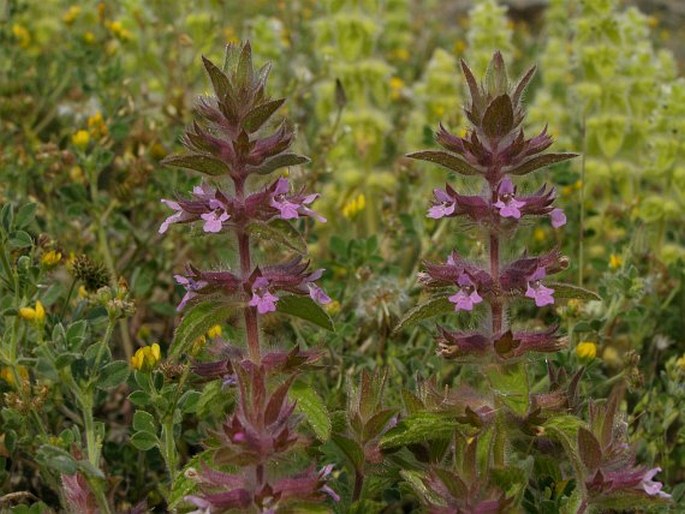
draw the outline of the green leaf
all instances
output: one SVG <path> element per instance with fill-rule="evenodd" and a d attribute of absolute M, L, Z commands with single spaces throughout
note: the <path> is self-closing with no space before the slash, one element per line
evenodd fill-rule
<path fill-rule="evenodd" d="M 394 334 L 398 334 L 402 330 L 415 324 L 423 320 L 454 311 L 454 305 L 448 299 L 448 294 L 443 294 L 434 296 L 424 303 L 414 307 L 407 312 L 393 331 Z"/>
<path fill-rule="evenodd" d="M 100 469 L 96 467 L 86 459 L 81 459 L 83 460 L 77 461 L 77 465 L 78 469 L 82 472 L 88 477 L 103 479 L 106 478 L 104 474 Z"/>
<path fill-rule="evenodd" d="M 22 229 L 25 228 L 33 222 L 35 215 L 37 205 L 34 203 L 28 203 L 19 208 L 16 214 L 14 223 L 15 223 L 16 228 Z"/>
<path fill-rule="evenodd" d="M 508 365 L 491 366 L 486 373 L 492 387 L 495 393 L 506 406 L 519 416 L 523 416 L 528 412 L 529 398 L 529 389 L 527 373 L 524 365 L 520 363 Z"/>
<path fill-rule="evenodd" d="M 133 419 L 133 428 L 137 431 L 148 432 L 154 435 L 157 433 L 157 424 L 153 416 L 149 412 L 139 410 L 135 412 Z"/>
<path fill-rule="evenodd" d="M 181 411 L 186 414 L 193 413 L 196 411 L 199 399 L 200 399 L 201 395 L 200 391 L 192 390 L 187 390 L 181 397 L 178 402 L 178 406 Z"/>
<path fill-rule="evenodd" d="M 524 175 L 545 167 L 577 157 L 580 154 L 572 153 L 549 153 L 547 154 L 539 155 L 527 160 L 507 172 L 513 175 Z"/>
<path fill-rule="evenodd" d="M 409 484 L 416 494 L 428 504 L 438 506 L 445 506 L 444 499 L 432 489 L 427 486 L 423 479 L 423 474 L 417 471 L 403 470 L 399 473 L 405 481 Z"/>
<path fill-rule="evenodd" d="M 147 451 L 160 445 L 159 440 L 156 435 L 149 432 L 144 431 L 140 431 L 135 433 L 131 436 L 130 441 L 133 446 L 139 450 L 143 451 Z"/>
<path fill-rule="evenodd" d="M 9 246 L 16 249 L 30 247 L 33 243 L 31 236 L 26 232 L 22 230 L 17 230 L 10 235 L 9 240 Z"/>
<path fill-rule="evenodd" d="M 62 474 L 73 475 L 77 470 L 77 465 L 75 459 L 68 452 L 61 448 L 50 445 L 42 445 L 38 450 L 36 457 L 39 463 L 41 462 L 48 467 Z"/>
<path fill-rule="evenodd" d="M 183 472 L 177 473 L 175 479 L 171 485 L 168 500 L 167 498 L 169 512 L 173 512 L 180 503 L 184 501 L 185 496 L 191 494 L 197 487 L 198 481 L 189 470 L 195 470 L 202 469 L 205 465 L 210 466 L 212 463 L 212 456 L 215 450 L 206 450 L 190 459 L 184 467 Z"/>
<path fill-rule="evenodd" d="M 223 99 L 231 86 L 228 77 L 215 65 L 208 59 L 202 55 L 202 61 L 212 83 L 214 91 L 219 99 Z"/>
<path fill-rule="evenodd" d="M 331 430 L 331 420 L 327 409 L 321 398 L 315 390 L 310 386 L 301 382 L 295 382 L 291 387 L 289 393 L 289 397 L 297 403 L 296 409 L 303 414 L 309 424 L 320 441 L 325 442 L 330 438 Z"/>
<path fill-rule="evenodd" d="M 290 223 L 285 220 L 280 219 L 276 219 L 269 222 L 255 221 L 248 224 L 247 229 L 250 233 L 258 236 L 266 240 L 275 240 L 300 254 L 304 255 L 307 250 L 306 241 L 300 232 Z"/>
<path fill-rule="evenodd" d="M 350 461 L 355 470 L 361 470 L 363 467 L 365 459 L 363 449 L 357 442 L 350 438 L 341 434 L 333 433 L 331 439 Z"/>
<path fill-rule="evenodd" d="M 253 171 L 260 174 L 265 175 L 283 167 L 299 165 L 309 163 L 310 159 L 304 156 L 292 153 L 284 153 L 268 159 L 258 166 L 254 167 Z"/>
<path fill-rule="evenodd" d="M 456 156 L 443 151 L 435 150 L 428 150 L 426 151 L 420 151 L 407 154 L 407 157 L 418 160 L 422 160 L 440 165 L 448 169 L 467 176 L 482 175 L 482 173 L 462 159 Z"/>
<path fill-rule="evenodd" d="M 195 305 L 189 308 L 183 317 L 175 332 L 175 336 L 170 349 L 169 357 L 178 357 L 188 349 L 198 337 L 202 336 L 214 325 L 223 323 L 239 307 L 239 303 L 228 303 L 215 300 L 210 300 Z"/>
<path fill-rule="evenodd" d="M 129 401 L 135 405 L 139 407 L 144 406 L 151 404 L 152 400 L 151 396 L 147 392 L 138 390 L 140 391 L 135 391 L 131 393 L 128 397 Z"/>
<path fill-rule="evenodd" d="M 514 114 L 511 99 L 507 94 L 502 94 L 494 99 L 487 108 L 483 116 L 482 124 L 484 133 L 491 138 L 499 138 L 504 136 L 510 132 L 514 125 Z"/>
<path fill-rule="evenodd" d="M 291 315 L 311 322 L 329 331 L 334 331 L 333 323 L 329 315 L 322 309 L 320 305 L 313 300 L 308 296 L 289 295 L 280 298 L 276 305 L 278 312 Z"/>
<path fill-rule="evenodd" d="M 243 120 L 243 128 L 249 133 L 256 132 L 274 113 L 285 102 L 285 98 L 280 98 L 282 99 L 273 100 L 260 105 L 248 113 Z"/>
<path fill-rule="evenodd" d="M 383 448 L 390 448 L 439 439 L 447 439 L 451 438 L 457 425 L 457 421 L 452 417 L 443 413 L 425 412 L 420 412 L 409 416 L 401 421 L 381 438 L 380 445 Z"/>
<path fill-rule="evenodd" d="M 222 161 L 212 156 L 198 153 L 190 154 L 174 154 L 163 159 L 161 162 L 166 165 L 186 168 L 213 176 L 227 175 L 230 171 L 229 167 Z"/>
<path fill-rule="evenodd" d="M 554 291 L 554 295 L 556 299 L 567 299 L 590 300 L 602 301 L 602 299 L 598 294 L 582 287 L 563 283 L 549 282 L 545 284 L 555 290 Z"/>
<path fill-rule="evenodd" d="M 101 371 L 97 383 L 97 387 L 104 389 L 110 389 L 118 386 L 123 383 L 128 379 L 130 372 L 129 364 L 124 361 L 114 361 L 104 366 Z"/>

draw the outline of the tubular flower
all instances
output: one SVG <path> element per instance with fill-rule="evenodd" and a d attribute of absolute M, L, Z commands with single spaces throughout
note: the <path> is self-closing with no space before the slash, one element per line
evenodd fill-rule
<path fill-rule="evenodd" d="M 482 302 L 482 298 L 478 293 L 474 283 L 467 273 L 462 273 L 457 280 L 457 285 L 461 288 L 458 292 L 452 296 L 448 297 L 449 301 L 455 304 L 455 310 L 462 310 L 469 311 L 473 310 L 473 306 Z"/>
<path fill-rule="evenodd" d="M 540 307 L 554 303 L 554 299 L 553 296 L 554 290 L 543 285 L 541 281 L 546 275 L 544 267 L 539 267 L 528 279 L 527 289 L 525 295 L 525 296 L 535 300 L 536 307 Z"/>
<path fill-rule="evenodd" d="M 505 177 L 500 183 L 497 190 L 498 198 L 494 205 L 499 211 L 500 216 L 505 217 L 512 217 L 519 220 L 521 216 L 521 208 L 525 206 L 525 202 L 520 201 L 515 198 L 515 189 L 511 180 L 509 177 Z"/>
<path fill-rule="evenodd" d="M 269 290 L 270 282 L 267 278 L 259 277 L 254 282 L 252 289 L 252 297 L 248 305 L 252 307 L 256 307 L 260 314 L 264 314 L 276 311 L 276 304 L 279 299 L 276 295 L 272 294 Z"/>
<path fill-rule="evenodd" d="M 438 188 L 434 189 L 435 203 L 429 210 L 426 217 L 437 219 L 454 214 L 456 207 L 456 200 L 444 190 Z"/>
<path fill-rule="evenodd" d="M 318 198 L 318 194 L 303 195 L 299 194 L 287 196 L 290 189 L 289 183 L 287 179 L 281 177 L 277 181 L 270 199 L 270 206 L 279 211 L 278 217 L 285 220 L 298 218 L 301 216 L 309 216 L 314 218 L 321 222 L 326 222 L 326 219 L 308 207 L 306 207 L 312 203 Z"/>

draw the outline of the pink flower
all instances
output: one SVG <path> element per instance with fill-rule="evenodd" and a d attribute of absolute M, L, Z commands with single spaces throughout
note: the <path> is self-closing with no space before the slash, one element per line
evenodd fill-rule
<path fill-rule="evenodd" d="M 553 228 L 558 228 L 566 224 L 567 220 L 565 213 L 560 208 L 554 208 L 550 213 L 550 217 Z"/>
<path fill-rule="evenodd" d="M 641 481 L 640 486 L 648 495 L 653 496 L 658 496 L 662 498 L 670 498 L 671 495 L 661 491 L 663 484 L 652 480 L 655 475 L 661 471 L 661 467 L 657 467 L 651 469 L 646 472 Z"/>
<path fill-rule="evenodd" d="M 175 275 L 176 282 L 186 288 L 186 292 L 178 306 L 177 311 L 183 310 L 187 303 L 187 302 L 197 296 L 197 292 L 196 291 L 208 285 L 207 281 L 197 281 L 191 278 L 180 275 Z"/>
<path fill-rule="evenodd" d="M 520 219 L 521 215 L 520 209 L 525 206 L 525 202 L 519 201 L 514 197 L 515 189 L 511 180 L 509 177 L 505 177 L 500 183 L 497 190 L 498 196 L 498 201 L 493 205 L 498 209 L 501 216 L 506 218 L 511 217 L 516 219 Z"/>
<path fill-rule="evenodd" d="M 528 276 L 527 288 L 525 296 L 535 300 L 536 307 L 540 307 L 554 303 L 553 294 L 554 290 L 546 287 L 540 282 L 546 275 L 544 267 L 539 267 L 529 278 Z"/>
<path fill-rule="evenodd" d="M 209 204 L 210 208 L 215 209 L 200 216 L 205 222 L 203 225 L 203 231 L 209 233 L 217 233 L 221 231 L 223 224 L 223 222 L 228 220 L 230 216 L 226 211 L 223 205 L 218 200 L 210 199 Z"/>
<path fill-rule="evenodd" d="M 253 295 L 248 305 L 253 307 L 257 307 L 258 313 L 263 314 L 276 311 L 276 303 L 279 298 L 271 293 L 268 289 L 269 283 L 268 279 L 259 276 L 255 281 L 252 287 L 252 291 Z"/>
<path fill-rule="evenodd" d="M 175 211 L 172 215 L 166 218 L 162 224 L 159 229 L 159 234 L 164 234 L 168 229 L 170 225 L 176 223 L 188 220 L 193 218 L 193 216 L 183 210 L 179 203 L 169 200 L 163 199 L 160 201 L 167 206 Z"/>
<path fill-rule="evenodd" d="M 471 279 L 466 273 L 462 273 L 458 278 L 457 283 L 460 287 L 460 290 L 455 294 L 448 298 L 449 301 L 455 304 L 455 310 L 473 311 L 473 306 L 484 301 L 477 291 L 475 285 Z"/>
<path fill-rule="evenodd" d="M 443 217 L 452 215 L 455 211 L 456 203 L 455 199 L 442 189 L 437 188 L 433 190 L 436 202 L 428 211 L 427 217 L 435 219 L 438 219 Z"/>
<path fill-rule="evenodd" d="M 313 217 L 321 222 L 326 222 L 326 219 L 307 206 L 311 204 L 318 198 L 319 194 L 313 194 L 304 196 L 298 195 L 286 196 L 290 189 L 288 180 L 284 178 L 279 178 L 273 191 L 270 201 L 270 206 L 278 210 L 280 219 L 298 219 L 300 215 Z"/>

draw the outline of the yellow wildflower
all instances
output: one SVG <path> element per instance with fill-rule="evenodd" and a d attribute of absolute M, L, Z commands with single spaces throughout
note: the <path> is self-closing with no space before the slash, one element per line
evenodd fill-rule
<path fill-rule="evenodd" d="M 52 267 L 56 265 L 60 262 L 62 258 L 62 254 L 55 250 L 51 250 L 43 254 L 41 258 L 41 262 L 44 266 L 48 267 Z"/>
<path fill-rule="evenodd" d="M 365 208 L 366 204 L 365 195 L 362 193 L 356 197 L 351 199 L 344 205 L 342 209 L 342 213 L 344 217 L 349 219 L 354 217 Z"/>
<path fill-rule="evenodd" d="M 74 5 L 69 8 L 65 13 L 62 18 L 65 24 L 70 25 L 74 22 L 79 15 L 81 11 L 81 7 Z"/>
<path fill-rule="evenodd" d="M 139 348 L 131 358 L 130 363 L 133 368 L 140 371 L 150 371 L 155 368 L 161 359 L 161 350 L 159 344 L 155 343 L 150 346 L 146 346 Z"/>
<path fill-rule="evenodd" d="M 131 35 L 130 31 L 125 29 L 121 21 L 115 20 L 116 21 L 106 22 L 105 25 L 108 29 L 112 35 L 121 40 L 126 40 L 130 39 Z"/>
<path fill-rule="evenodd" d="M 97 112 L 89 117 L 87 121 L 87 125 L 91 136 L 97 139 L 99 139 L 107 136 L 109 132 L 106 124 L 101 113 Z"/>
<path fill-rule="evenodd" d="M 42 304 L 39 299 L 36 303 L 35 307 L 23 307 L 19 309 L 19 314 L 24 320 L 37 323 L 38 324 L 43 324 L 45 320 L 45 310 Z"/>
<path fill-rule="evenodd" d="M 15 376 L 10 367 L 3 367 L 0 371 L 0 378 L 10 385 L 15 387 Z M 29 375 L 28 370 L 25 366 L 19 365 L 17 368 L 17 373 L 22 381 L 28 380 Z"/>
<path fill-rule="evenodd" d="M 401 97 L 402 91 L 405 85 L 404 81 L 399 77 L 392 77 L 389 82 L 390 90 L 390 96 L 392 100 L 397 100 Z"/>
<path fill-rule="evenodd" d="M 207 336 L 211 339 L 219 338 L 222 334 L 222 329 L 221 325 L 217 325 L 212 326 L 207 332 Z"/>
<path fill-rule="evenodd" d="M 622 257 L 616 254 L 611 254 L 609 260 L 609 265 L 610 269 L 615 270 L 621 267 L 623 260 L 622 262 Z"/>
<path fill-rule="evenodd" d="M 595 358 L 597 354 L 597 345 L 593 342 L 585 341 L 580 343 L 576 347 L 576 355 L 582 360 L 591 360 Z"/>
<path fill-rule="evenodd" d="M 341 306 L 340 302 L 336 300 L 333 300 L 324 306 L 324 308 L 329 315 L 334 315 L 340 312 Z"/>
<path fill-rule="evenodd" d="M 467 47 L 466 43 L 463 39 L 458 39 L 455 43 L 453 47 L 453 50 L 455 54 L 459 55 L 463 54 Z"/>
<path fill-rule="evenodd" d="M 24 26 L 17 24 L 13 24 L 12 29 L 12 33 L 21 48 L 29 48 L 31 41 L 31 35 L 29 31 Z"/>
<path fill-rule="evenodd" d="M 88 31 L 83 34 L 83 39 L 86 44 L 91 45 L 95 43 L 96 39 L 96 37 L 94 33 L 90 31 Z"/>
<path fill-rule="evenodd" d="M 90 141 L 90 135 L 88 131 L 84 130 L 80 130 L 72 135 L 72 143 L 78 148 L 82 150 L 86 149 Z"/>
<path fill-rule="evenodd" d="M 679 357 L 676 361 L 676 365 L 681 371 L 685 372 L 685 353 L 683 356 Z"/>
<path fill-rule="evenodd" d="M 78 294 L 79 298 L 83 298 L 84 299 L 88 297 L 90 295 L 84 285 L 81 285 L 78 290 Z"/>

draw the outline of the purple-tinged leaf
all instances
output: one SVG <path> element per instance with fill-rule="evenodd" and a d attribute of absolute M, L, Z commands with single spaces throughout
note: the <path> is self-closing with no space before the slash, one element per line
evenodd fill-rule
<path fill-rule="evenodd" d="M 418 160 L 422 160 L 437 164 L 463 175 L 469 176 L 482 175 L 482 173 L 460 158 L 443 151 L 429 150 L 427 151 L 420 151 L 407 154 L 407 157 Z"/>
<path fill-rule="evenodd" d="M 285 102 L 285 98 L 274 100 L 262 104 L 254 108 L 254 109 L 247 113 L 242 122 L 242 126 L 248 133 L 252 133 L 259 129 L 281 106 Z"/>
<path fill-rule="evenodd" d="M 285 400 L 288 394 L 289 389 L 295 377 L 296 376 L 292 375 L 272 393 L 265 409 L 264 418 L 265 423 L 267 426 L 273 424 L 278 418 L 281 412 Z"/>
<path fill-rule="evenodd" d="M 507 94 L 502 94 L 494 99 L 488 106 L 483 116 L 482 125 L 483 130 L 486 135 L 491 138 L 501 138 L 510 132 L 514 126 L 514 114 L 511 99 Z"/>
<path fill-rule="evenodd" d="M 554 294 L 556 299 L 567 299 L 590 300 L 601 301 L 602 299 L 598 294 L 582 287 L 569 284 L 553 282 L 547 282 L 547 285 L 555 291 Z"/>
<path fill-rule="evenodd" d="M 362 447 L 357 442 L 352 439 L 340 434 L 335 433 L 331 435 L 331 439 L 336 445 L 350 461 L 355 470 L 362 470 L 364 465 L 364 453 Z"/>
<path fill-rule="evenodd" d="M 238 61 L 236 72 L 237 83 L 245 87 L 251 87 L 253 79 L 254 70 L 252 64 L 252 54 L 250 42 L 246 42 L 241 51 Z"/>
<path fill-rule="evenodd" d="M 512 102 L 515 107 L 520 102 L 522 95 L 536 71 L 536 66 L 532 66 L 519 81 L 516 87 L 512 97 Z"/>
<path fill-rule="evenodd" d="M 590 431 L 583 427 L 578 430 L 578 448 L 580 457 L 584 465 L 591 471 L 599 468 L 602 457 L 602 451 L 599 443 L 595 437 Z"/>
<path fill-rule="evenodd" d="M 194 154 L 176 154 L 169 156 L 162 160 L 162 164 L 178 167 L 186 168 L 213 176 L 227 175 L 230 171 L 229 167 L 222 161 L 212 156 L 192 153 Z"/>
<path fill-rule="evenodd" d="M 202 61 L 212 83 L 212 85 L 217 97 L 221 100 L 225 97 L 231 86 L 229 79 L 221 70 L 208 59 L 202 55 Z"/>
<path fill-rule="evenodd" d="M 539 155 L 527 160 L 510 170 L 505 172 L 516 176 L 524 175 L 545 167 L 561 162 L 577 157 L 580 154 L 572 153 L 547 153 L 549 154 Z"/>
<path fill-rule="evenodd" d="M 310 159 L 306 157 L 292 153 L 287 153 L 279 155 L 267 160 L 259 166 L 252 168 L 252 171 L 259 174 L 264 175 L 268 174 L 278 169 L 283 167 L 299 165 L 309 163 Z"/>
<path fill-rule="evenodd" d="M 392 417 L 396 414 L 397 410 L 395 409 L 383 409 L 372 416 L 366 423 L 363 430 L 363 440 L 368 441 L 376 437 L 381 434 L 383 430 L 388 424 Z"/>

